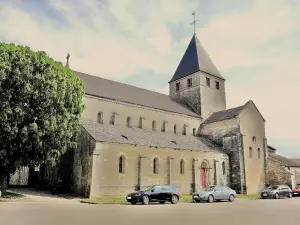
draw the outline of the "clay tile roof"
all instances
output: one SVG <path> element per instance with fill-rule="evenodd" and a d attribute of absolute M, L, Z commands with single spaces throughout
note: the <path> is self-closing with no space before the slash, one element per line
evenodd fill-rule
<path fill-rule="evenodd" d="M 175 98 L 156 92 L 144 89 L 121 83 L 91 75 L 75 71 L 74 71 L 77 75 L 85 84 L 85 93 L 89 95 L 100 97 L 112 100 L 115 100 L 127 103 L 148 107 L 165 111 L 177 113 L 181 114 L 200 118 L 200 116 L 195 112 L 186 104 L 182 100 Z"/>
<path fill-rule="evenodd" d="M 244 109 L 245 105 L 237 107 L 236 108 L 232 108 L 227 110 L 219 111 L 214 113 L 203 122 L 203 124 L 207 124 L 216 122 L 226 120 L 231 119 L 239 115 L 240 112 Z"/>
<path fill-rule="evenodd" d="M 114 143 L 129 144 L 143 146 L 148 146 L 166 148 L 180 149 L 187 150 L 198 150 L 205 151 L 222 152 L 222 148 L 214 143 L 203 137 L 197 137 L 190 135 L 179 135 L 171 133 L 165 132 L 154 131 L 150 131 L 139 128 L 127 128 L 126 126 L 105 124 L 100 124 L 95 121 L 87 120 L 82 120 L 81 123 L 82 127 L 98 142 Z"/>
<path fill-rule="evenodd" d="M 253 104 L 257 111 L 260 115 L 263 120 L 265 121 L 265 120 L 260 112 L 257 108 L 252 100 L 249 100 L 248 102 L 241 106 L 229 109 L 216 112 L 215 112 L 205 120 L 202 124 L 207 124 L 216 122 L 225 120 L 232 119 L 236 117 L 246 108 L 248 104 Z"/>
<path fill-rule="evenodd" d="M 275 160 L 284 166 L 291 167 L 300 167 L 300 164 L 283 156 L 273 153 L 269 153 L 268 156 L 269 157 L 274 160 Z"/>

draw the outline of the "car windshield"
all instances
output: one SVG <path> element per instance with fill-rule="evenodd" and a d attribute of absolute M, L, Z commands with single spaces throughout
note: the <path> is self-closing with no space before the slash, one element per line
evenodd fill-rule
<path fill-rule="evenodd" d="M 157 186 L 150 186 L 148 187 L 147 187 L 144 189 L 139 190 L 144 192 L 148 191 L 152 191 L 150 190 L 152 189 Z"/>
<path fill-rule="evenodd" d="M 279 187 L 277 186 L 271 186 L 267 188 L 270 190 L 275 190 Z"/>
<path fill-rule="evenodd" d="M 295 189 L 300 189 L 300 185 L 297 185 Z"/>
<path fill-rule="evenodd" d="M 206 188 L 202 191 L 213 191 L 215 187 L 216 186 L 210 186 Z"/>

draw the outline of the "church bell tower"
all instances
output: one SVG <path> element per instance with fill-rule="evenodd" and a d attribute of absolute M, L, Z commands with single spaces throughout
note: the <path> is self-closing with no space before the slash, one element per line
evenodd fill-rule
<path fill-rule="evenodd" d="M 205 50 L 201 44 L 195 33 L 194 34 L 178 66 L 172 78 L 169 82 L 169 95 L 172 97 L 177 97 L 182 100 L 205 120 L 207 118 L 214 112 L 227 109 L 226 108 L 225 81 Z M 195 24 L 195 19 L 193 24 Z"/>

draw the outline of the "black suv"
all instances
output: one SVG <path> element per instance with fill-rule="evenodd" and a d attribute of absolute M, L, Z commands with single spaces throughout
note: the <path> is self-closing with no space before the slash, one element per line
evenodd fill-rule
<path fill-rule="evenodd" d="M 136 204 L 136 203 L 140 202 L 145 205 L 149 204 L 149 202 L 158 202 L 162 204 L 163 204 L 167 201 L 169 201 L 173 204 L 177 203 L 179 199 L 179 194 L 176 188 L 177 187 L 166 185 L 160 186 L 156 185 L 144 190 L 143 190 L 127 195 L 126 200 L 132 204 Z"/>

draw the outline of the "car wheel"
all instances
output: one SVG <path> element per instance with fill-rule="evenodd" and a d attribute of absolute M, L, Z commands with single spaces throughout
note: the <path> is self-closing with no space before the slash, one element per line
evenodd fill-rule
<path fill-rule="evenodd" d="M 232 202 L 235 200 L 234 195 L 230 195 L 229 197 L 229 201 Z"/>
<path fill-rule="evenodd" d="M 138 203 L 136 202 L 131 202 L 132 205 L 136 205 Z"/>
<path fill-rule="evenodd" d="M 292 198 L 293 197 L 292 193 L 289 193 L 288 198 Z"/>
<path fill-rule="evenodd" d="M 214 197 L 211 195 L 209 195 L 208 198 L 208 202 L 211 203 L 214 201 Z"/>
<path fill-rule="evenodd" d="M 142 197 L 142 204 L 144 205 L 148 205 L 149 203 L 149 197 L 146 195 Z"/>
<path fill-rule="evenodd" d="M 279 194 L 277 192 L 275 195 L 275 199 L 279 199 Z"/>
<path fill-rule="evenodd" d="M 174 194 L 171 198 L 171 202 L 172 204 L 176 204 L 178 201 L 178 197 L 175 195 Z"/>
<path fill-rule="evenodd" d="M 165 201 L 159 201 L 160 204 L 165 204 Z"/>

